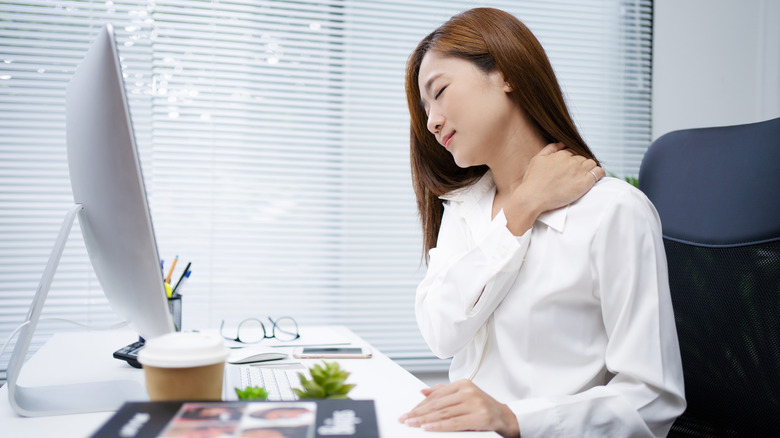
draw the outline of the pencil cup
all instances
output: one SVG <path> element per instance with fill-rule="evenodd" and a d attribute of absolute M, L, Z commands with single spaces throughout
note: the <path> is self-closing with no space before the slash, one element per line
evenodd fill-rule
<path fill-rule="evenodd" d="M 171 313 L 175 328 L 175 331 L 181 331 L 182 313 L 182 295 L 176 295 L 168 298 L 168 302 L 170 313 Z"/>
<path fill-rule="evenodd" d="M 147 391 L 151 401 L 194 400 L 221 400 L 224 368 L 225 361 L 228 355 L 228 351 L 221 338 L 193 332 L 173 332 L 147 341 L 144 349 L 139 352 L 138 360 L 143 365 Z"/>

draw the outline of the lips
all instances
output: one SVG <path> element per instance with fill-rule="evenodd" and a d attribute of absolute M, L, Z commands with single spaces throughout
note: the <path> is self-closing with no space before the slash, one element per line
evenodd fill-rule
<path fill-rule="evenodd" d="M 441 139 L 441 142 L 445 148 L 449 149 L 449 145 L 456 131 L 452 131 Z"/>

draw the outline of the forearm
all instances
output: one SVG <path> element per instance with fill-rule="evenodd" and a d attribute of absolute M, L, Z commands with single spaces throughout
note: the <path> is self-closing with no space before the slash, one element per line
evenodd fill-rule
<path fill-rule="evenodd" d="M 656 437 L 665 436 L 674 419 L 684 410 L 685 402 L 672 392 L 668 393 L 647 386 L 639 382 L 634 381 L 594 387 L 587 391 L 575 395 L 528 399 L 507 403 L 517 418 L 520 435 L 524 438 L 559 436 L 601 437 L 608 436 Z"/>
<path fill-rule="evenodd" d="M 441 252 L 446 246 L 431 252 L 431 265 L 425 278 L 418 287 L 416 301 L 416 315 L 421 332 L 434 353 L 441 357 L 450 357 L 464 346 L 484 323 L 506 294 L 519 271 L 530 241 L 530 232 L 519 239 L 510 234 L 501 215 L 491 224 L 491 228 L 477 245 L 459 255 L 453 255 Z"/>
<path fill-rule="evenodd" d="M 451 357 L 466 345 L 483 325 L 506 294 L 512 281 L 518 272 L 493 272 L 486 270 L 481 272 L 465 271 L 454 265 L 451 271 L 432 282 L 423 282 L 418 289 L 415 308 L 417 320 L 421 333 L 434 354 L 443 358 Z"/>

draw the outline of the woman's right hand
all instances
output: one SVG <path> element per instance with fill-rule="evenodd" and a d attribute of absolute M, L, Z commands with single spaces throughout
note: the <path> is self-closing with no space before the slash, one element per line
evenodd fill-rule
<path fill-rule="evenodd" d="M 554 143 L 546 146 L 531 159 L 521 182 L 514 188 L 504 208 L 508 228 L 515 235 L 521 235 L 531 228 L 539 214 L 565 206 L 577 200 L 590 190 L 596 182 L 605 176 L 605 171 L 593 160 L 574 154 L 561 143 Z"/>

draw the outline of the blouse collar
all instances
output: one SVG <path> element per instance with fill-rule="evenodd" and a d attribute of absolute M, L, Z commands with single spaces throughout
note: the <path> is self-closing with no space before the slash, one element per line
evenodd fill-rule
<path fill-rule="evenodd" d="M 491 191 L 495 186 L 491 171 L 487 171 L 478 181 L 468 186 L 447 193 L 439 197 L 440 199 L 460 204 L 463 217 L 474 209 L 478 204 L 481 198 Z M 566 215 L 568 209 L 568 205 L 560 208 L 542 213 L 536 220 L 543 223 L 547 226 L 559 232 L 563 231 L 565 225 Z"/>

